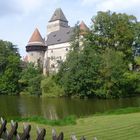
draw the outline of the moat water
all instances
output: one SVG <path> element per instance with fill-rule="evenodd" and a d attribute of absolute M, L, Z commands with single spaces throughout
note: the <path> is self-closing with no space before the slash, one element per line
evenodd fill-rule
<path fill-rule="evenodd" d="M 114 109 L 130 107 L 140 107 L 140 97 L 127 98 L 123 99 L 109 99 L 105 100 L 101 99 L 89 99 L 85 100 L 79 99 L 56 98 L 41 98 L 37 97 L 21 96 L 0 96 L 0 116 L 5 116 L 3 117 L 10 116 L 22 116 L 26 117 L 35 116 L 41 116 L 46 118 L 53 119 L 63 118 L 70 115 L 75 115 L 78 117 L 82 117 L 92 115 L 98 112 L 103 112 L 108 111 Z"/>

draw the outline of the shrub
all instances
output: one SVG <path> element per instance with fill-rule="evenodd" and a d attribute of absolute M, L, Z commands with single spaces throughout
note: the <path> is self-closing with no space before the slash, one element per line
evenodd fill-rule
<path fill-rule="evenodd" d="M 44 77 L 44 78 L 41 82 L 42 96 L 55 97 L 59 97 L 64 95 L 64 91 L 63 88 L 60 87 L 55 81 L 52 76 L 48 76 L 50 77 Z"/>

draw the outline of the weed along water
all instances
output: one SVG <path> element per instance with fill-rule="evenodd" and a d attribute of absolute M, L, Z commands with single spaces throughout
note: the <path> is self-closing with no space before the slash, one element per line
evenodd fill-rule
<path fill-rule="evenodd" d="M 0 96 L 0 116 L 9 117 L 24 117 L 39 116 L 50 119 L 61 119 L 67 116 L 76 115 L 74 116 L 80 117 L 89 116 L 94 114 L 98 112 L 104 112 L 115 109 L 131 107 L 140 107 L 140 97 L 129 98 L 121 99 L 111 99 L 107 100 L 95 99 L 89 99 L 85 100 L 77 99 L 54 98 L 43 98 L 24 96 Z"/>

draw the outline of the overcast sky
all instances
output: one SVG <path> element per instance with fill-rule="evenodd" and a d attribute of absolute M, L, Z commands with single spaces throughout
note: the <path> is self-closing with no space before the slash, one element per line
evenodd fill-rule
<path fill-rule="evenodd" d="M 66 17 L 69 22 L 69 25 L 72 26 L 79 21 L 83 20 L 88 25 L 92 24 L 90 19 L 97 14 L 97 11 L 104 11 L 108 10 L 130 14 L 132 14 L 136 16 L 139 21 L 140 19 L 140 0 L 0 0 L 0 39 L 10 41 L 14 44 L 18 46 L 21 56 L 25 56 L 26 55 L 25 48 L 26 44 L 27 44 L 29 39 L 33 32 L 36 27 L 38 28 L 43 38 L 46 36 L 46 28 L 47 24 L 56 8 L 61 8 L 63 11 Z"/>

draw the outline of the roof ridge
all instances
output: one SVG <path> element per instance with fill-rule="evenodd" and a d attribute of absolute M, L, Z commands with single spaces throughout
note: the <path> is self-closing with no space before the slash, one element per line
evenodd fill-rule
<path fill-rule="evenodd" d="M 57 8 L 54 12 L 50 20 L 48 21 L 50 22 L 57 21 L 55 20 L 60 20 L 65 22 L 69 22 L 68 21 L 65 16 L 61 8 Z"/>
<path fill-rule="evenodd" d="M 80 29 L 83 30 L 89 30 L 88 26 L 87 26 L 83 20 L 82 20 L 80 24 L 79 25 Z"/>

